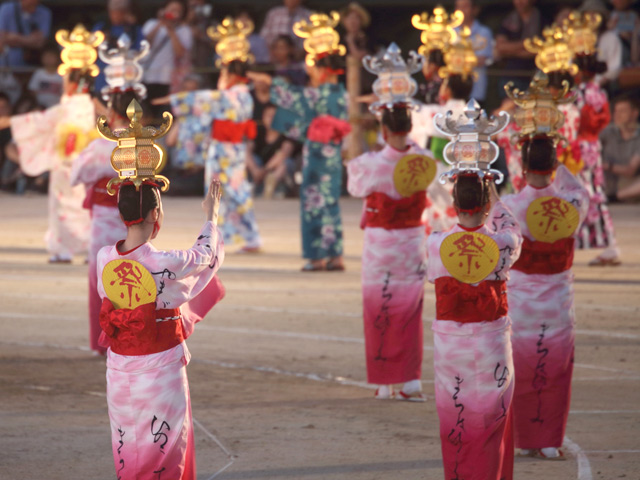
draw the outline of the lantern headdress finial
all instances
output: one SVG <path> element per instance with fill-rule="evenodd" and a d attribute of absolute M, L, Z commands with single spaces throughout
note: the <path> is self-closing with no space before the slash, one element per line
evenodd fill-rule
<path fill-rule="evenodd" d="M 112 131 L 106 123 L 106 116 L 101 116 L 98 120 L 97 127 L 99 132 L 105 139 L 118 142 L 111 155 L 111 165 L 119 176 L 110 180 L 107 185 L 107 190 L 111 195 L 115 194 L 114 185 L 125 183 L 133 183 L 137 190 L 144 183 L 162 183 L 161 192 L 169 189 L 169 181 L 166 177 L 157 174 L 164 168 L 166 161 L 165 151 L 154 141 L 166 134 L 172 126 L 173 116 L 168 112 L 163 113 L 163 122 L 160 127 L 142 126 L 141 121 L 143 113 L 142 109 L 136 100 L 132 100 L 127 109 L 127 115 L 131 121 L 128 128 Z"/>
<path fill-rule="evenodd" d="M 440 182 L 444 183 L 446 177 L 452 179 L 460 173 L 473 173 L 482 178 L 487 175 L 497 178 L 495 183 L 501 183 L 503 179 L 503 173 L 491 168 L 491 164 L 498 158 L 499 148 L 490 138 L 507 127 L 509 116 L 506 112 L 501 112 L 497 117 L 488 117 L 475 100 L 471 99 L 467 104 L 464 113 L 456 119 L 450 110 L 446 115 L 438 114 L 434 117 L 434 125 L 442 134 L 453 138 L 444 148 L 443 153 L 445 161 L 453 167 L 441 175 Z"/>

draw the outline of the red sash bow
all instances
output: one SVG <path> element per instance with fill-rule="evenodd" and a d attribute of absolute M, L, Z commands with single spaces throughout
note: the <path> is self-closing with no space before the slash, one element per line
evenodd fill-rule
<path fill-rule="evenodd" d="M 142 305 L 134 309 L 115 309 L 109 298 L 104 298 L 100 313 L 100 323 L 101 327 L 109 339 L 109 345 L 114 353 L 133 356 L 157 353 L 171 349 L 181 343 L 184 338 L 180 309 L 164 309 L 156 310 L 155 305 L 151 303 Z M 157 322 L 156 318 L 162 320 Z"/>
<path fill-rule="evenodd" d="M 441 320 L 450 320 L 462 323 L 473 323 L 485 321 L 494 321 L 508 314 L 508 306 L 506 288 L 506 281 L 485 280 L 475 286 L 461 282 L 452 277 L 445 276 L 436 279 L 435 283 L 436 297 L 436 319 Z"/>
<path fill-rule="evenodd" d="M 252 120 L 248 120 L 241 122 L 234 122 L 230 120 L 221 120 L 217 119 L 213 121 L 211 135 L 212 139 L 222 142 L 231 143 L 242 143 L 245 138 L 254 139 L 257 134 L 257 130 L 256 123 Z"/>
<path fill-rule="evenodd" d="M 348 122 L 329 115 L 322 115 L 313 119 L 310 124 L 307 133 L 307 138 L 311 141 L 325 144 L 332 143 L 338 144 L 351 130 L 351 126 Z"/>
<path fill-rule="evenodd" d="M 575 239 L 572 237 L 558 240 L 553 243 L 538 242 L 525 237 L 522 246 L 521 255 L 512 268 L 527 274 L 554 274 L 563 272 L 571 268 L 574 256 L 574 247 Z"/>
<path fill-rule="evenodd" d="M 427 198 L 424 191 L 420 191 L 408 197 L 395 200 L 383 193 L 375 192 L 366 197 L 365 227 L 380 227 L 388 230 L 393 229 L 403 229 L 416 227 L 422 225 L 422 214 L 426 207 Z"/>

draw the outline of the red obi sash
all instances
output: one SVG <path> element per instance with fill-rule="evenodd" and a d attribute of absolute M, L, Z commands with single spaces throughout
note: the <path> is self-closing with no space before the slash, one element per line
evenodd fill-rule
<path fill-rule="evenodd" d="M 481 282 L 476 286 L 461 282 L 452 277 L 446 276 L 435 279 L 436 301 L 436 319 L 441 320 L 450 320 L 462 323 L 475 323 L 485 321 L 494 321 L 508 314 L 506 282 L 487 280 Z"/>
<path fill-rule="evenodd" d="M 395 200 L 383 193 L 375 192 L 366 197 L 365 227 L 380 227 L 388 230 L 395 229 L 401 229 L 417 227 L 422 225 L 422 214 L 426 207 L 427 198 L 424 191 L 420 191 L 408 197 Z"/>
<path fill-rule="evenodd" d="M 312 120 L 307 131 L 307 138 L 311 141 L 325 144 L 332 143 L 340 143 L 344 137 L 351 131 L 351 126 L 347 121 L 339 119 L 330 115 L 322 115 Z"/>
<path fill-rule="evenodd" d="M 563 272 L 571 268 L 574 256 L 574 245 L 575 239 L 572 237 L 561 239 L 553 243 L 548 243 L 537 241 L 524 237 L 521 253 L 519 258 L 511 268 L 527 274 L 554 274 Z"/>
<path fill-rule="evenodd" d="M 109 299 L 105 298 L 102 304 L 100 314 L 100 323 L 101 327 L 109 339 L 109 346 L 114 353 L 131 356 L 146 355 L 162 352 L 170 349 L 180 344 L 184 339 L 182 320 L 180 309 L 156 309 L 153 303 L 142 305 L 134 309 L 114 309 L 113 305 Z"/>
<path fill-rule="evenodd" d="M 213 121 L 211 134 L 211 138 L 218 141 L 237 144 L 243 142 L 245 138 L 254 139 L 257 134 L 257 130 L 256 123 L 252 120 L 247 120 L 243 122 L 234 122 L 230 120 L 221 120 L 217 119 Z"/>
<path fill-rule="evenodd" d="M 87 191 L 87 194 L 83 203 L 83 207 L 90 210 L 96 205 L 111 207 L 117 207 L 117 196 L 109 194 L 106 187 L 111 177 L 104 177 L 97 181 L 91 189 Z"/>
<path fill-rule="evenodd" d="M 600 132 L 609 124 L 611 118 L 609 105 L 606 101 L 599 113 L 590 104 L 585 104 L 581 110 L 580 115 L 580 123 L 578 131 L 578 138 L 593 142 L 598 141 Z"/>

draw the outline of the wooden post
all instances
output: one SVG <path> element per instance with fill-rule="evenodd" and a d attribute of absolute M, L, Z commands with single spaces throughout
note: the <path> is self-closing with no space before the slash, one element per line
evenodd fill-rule
<path fill-rule="evenodd" d="M 361 93 L 361 71 L 362 67 L 360 59 L 352 55 L 348 55 L 346 59 L 346 87 L 349 99 L 348 108 L 349 121 L 351 125 L 352 129 L 346 151 L 346 159 L 352 159 L 362 154 L 363 134 L 361 123 L 361 106 L 357 99 Z"/>

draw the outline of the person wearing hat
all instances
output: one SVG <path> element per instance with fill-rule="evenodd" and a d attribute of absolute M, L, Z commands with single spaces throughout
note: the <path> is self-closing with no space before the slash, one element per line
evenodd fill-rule
<path fill-rule="evenodd" d="M 560 102 L 570 102 L 562 91 L 554 94 L 547 84 L 545 75 L 537 74 L 526 92 L 513 91 L 510 85 L 506 92 L 520 108 L 514 115 L 520 128 L 518 136 L 526 186 L 516 194 L 504 196 L 501 200 L 509 206 L 522 229 L 523 242 L 520 257 L 512 267 L 508 287 L 509 310 L 512 321 L 512 338 L 515 374 L 515 390 L 513 403 L 515 446 L 521 449 L 520 455 L 559 460 L 563 459 L 562 447 L 569 411 L 575 335 L 575 318 L 572 265 L 578 232 L 589 207 L 589 193 L 564 165 L 558 166 L 556 145 L 560 139 L 557 130 L 564 120 L 556 105 Z"/>
<path fill-rule="evenodd" d="M 498 156 L 498 146 L 488 138 L 508 125 L 508 115 L 503 112 L 499 118 L 489 118 L 474 100 L 468 103 L 464 116 L 456 118 L 450 113 L 436 117 L 436 123 L 447 135 L 455 137 L 445 149 L 445 158 L 453 167 L 443 175 L 453 180 L 453 201 L 459 223 L 449 231 L 432 233 L 427 240 L 427 271 L 429 283 L 435 283 L 436 313 L 432 326 L 434 338 L 434 370 L 436 407 L 440 424 L 440 433 L 445 479 L 457 478 L 491 480 L 512 480 L 514 455 L 511 404 L 514 388 L 514 381 L 509 310 L 506 285 L 512 266 L 519 257 L 522 239 L 519 225 L 506 205 L 499 200 L 494 181 L 502 181 L 502 174 L 488 167 Z"/>
<path fill-rule="evenodd" d="M 107 347 L 106 391 L 114 465 L 118 478 L 125 480 L 158 478 L 196 480 L 196 458 L 190 395 L 186 369 L 191 357 L 185 341 L 198 323 L 225 294 L 216 274 L 224 259 L 224 244 L 217 223 L 222 188 L 219 181 L 213 179 L 202 204 L 205 221 L 192 247 L 186 250 L 157 250 L 152 243 L 162 229 L 164 214 L 160 192 L 169 189 L 169 180 L 156 172 L 163 162 L 163 154 L 154 142 L 171 127 L 171 115 L 166 113 L 159 129 L 141 126 L 142 110 L 134 99 L 127 110 L 130 121 L 129 128 L 114 135 L 104 116 L 99 119 L 98 128 L 104 137 L 117 142 L 113 165 L 119 176 L 105 185 L 109 194 L 117 193 L 117 207 L 126 229 L 125 238 L 100 250 L 97 257 L 98 291 L 101 299 L 100 322 L 103 332 L 101 340 Z"/>

